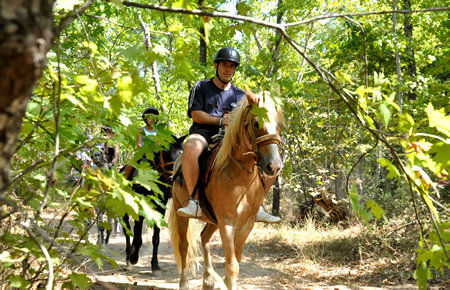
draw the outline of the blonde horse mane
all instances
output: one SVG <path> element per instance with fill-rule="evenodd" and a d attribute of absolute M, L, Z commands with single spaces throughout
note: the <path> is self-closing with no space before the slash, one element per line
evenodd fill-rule
<path fill-rule="evenodd" d="M 217 154 L 214 167 L 219 170 L 224 168 L 227 166 L 231 156 L 233 147 L 239 144 L 244 145 L 240 142 L 246 142 L 251 146 L 254 140 L 251 140 L 253 134 L 247 131 L 252 129 L 252 120 L 257 116 L 249 112 L 251 111 L 251 106 L 246 98 L 242 98 L 239 102 L 237 107 L 233 110 L 232 114 L 233 116 L 230 124 L 226 128 L 222 145 Z M 267 109 L 267 118 L 266 123 L 278 124 L 280 127 L 284 121 L 282 112 L 276 108 L 275 103 L 267 91 L 262 94 L 256 96 L 258 100 L 259 98 L 258 107 Z"/>

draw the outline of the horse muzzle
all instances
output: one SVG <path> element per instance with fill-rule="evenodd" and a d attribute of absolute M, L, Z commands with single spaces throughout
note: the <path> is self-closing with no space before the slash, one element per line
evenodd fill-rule
<path fill-rule="evenodd" d="M 260 147 L 258 151 L 259 159 L 259 164 L 264 174 L 268 176 L 276 176 L 278 173 L 282 165 L 278 144 L 269 144 Z"/>

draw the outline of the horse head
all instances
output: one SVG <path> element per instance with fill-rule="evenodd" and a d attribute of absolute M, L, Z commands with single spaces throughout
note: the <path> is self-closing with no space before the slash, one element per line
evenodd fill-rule
<path fill-rule="evenodd" d="M 172 135 L 174 141 L 169 144 L 169 149 L 161 151 L 160 150 L 160 154 L 155 157 L 155 164 L 159 171 L 161 171 L 160 173 L 170 176 L 173 174 L 173 166 L 176 159 L 182 154 L 183 150 L 183 142 L 187 135 L 178 138 Z"/>
<path fill-rule="evenodd" d="M 281 110 L 277 109 L 274 102 L 269 96 L 259 95 L 255 95 L 247 89 L 246 93 L 247 97 L 242 99 L 233 111 L 233 117 L 231 123 L 226 129 L 223 144 L 216 158 L 216 168 L 223 168 L 228 164 L 228 160 L 233 159 L 242 164 L 247 163 L 257 164 L 265 175 L 270 176 L 276 176 L 282 165 L 281 158 L 279 152 L 281 139 L 280 132 L 283 122 L 283 116 Z"/>
<path fill-rule="evenodd" d="M 267 115 L 261 123 L 260 120 L 261 116 L 256 115 L 249 112 L 249 116 L 251 119 L 252 131 L 249 135 L 253 136 L 254 149 L 258 159 L 257 162 L 264 174 L 268 176 L 276 176 L 281 167 L 282 163 L 279 151 L 281 141 L 280 132 L 283 122 L 283 117 L 281 111 L 276 109 L 276 107 L 273 101 L 269 96 L 259 95 L 254 95 L 250 90 L 246 89 L 247 102 L 249 107 L 255 106 L 267 110 Z"/>

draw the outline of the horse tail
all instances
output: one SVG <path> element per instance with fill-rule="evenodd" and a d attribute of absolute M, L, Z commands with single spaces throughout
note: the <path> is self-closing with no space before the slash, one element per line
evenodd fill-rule
<path fill-rule="evenodd" d="M 186 258 L 186 266 L 188 270 L 188 274 L 192 277 L 194 277 L 200 265 L 199 261 L 200 247 L 200 238 L 201 224 L 197 220 L 193 219 L 189 219 L 188 228 L 187 227 L 186 237 L 188 244 L 188 248 Z M 166 206 L 167 207 L 166 214 L 166 221 L 167 221 L 171 239 L 174 256 L 177 266 L 179 275 L 182 271 L 181 266 L 181 255 L 179 250 L 180 238 L 178 231 L 178 227 L 176 210 L 173 204 L 172 197 L 168 202 Z"/>

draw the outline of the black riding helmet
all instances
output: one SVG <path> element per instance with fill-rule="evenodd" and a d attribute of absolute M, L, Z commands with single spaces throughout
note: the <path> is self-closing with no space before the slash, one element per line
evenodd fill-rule
<path fill-rule="evenodd" d="M 228 61 L 232 62 L 236 64 L 236 67 L 240 65 L 240 56 L 237 50 L 231 47 L 224 47 L 220 49 L 219 49 L 216 54 L 214 59 L 214 63 L 218 63 L 221 61 Z M 218 73 L 218 69 L 216 67 L 216 76 L 218 80 L 225 84 L 228 83 L 223 81 L 220 77 Z"/>
<path fill-rule="evenodd" d="M 101 126 L 101 128 L 102 132 L 106 132 L 110 131 L 113 132 L 111 126 L 108 124 Z"/>
<path fill-rule="evenodd" d="M 153 107 L 149 107 L 147 108 L 143 111 L 142 118 L 144 121 L 145 123 L 146 121 L 146 117 L 151 114 L 155 115 L 159 115 L 159 111 L 155 108 Z"/>
<path fill-rule="evenodd" d="M 224 47 L 220 49 L 219 49 L 216 54 L 214 59 L 214 63 L 216 63 L 220 61 L 230 61 L 236 63 L 237 66 L 241 65 L 240 64 L 240 56 L 239 52 L 235 49 L 231 47 Z"/>

